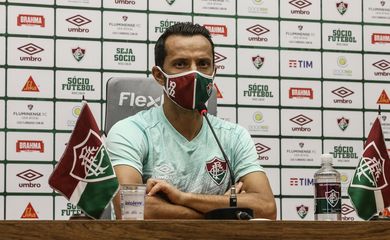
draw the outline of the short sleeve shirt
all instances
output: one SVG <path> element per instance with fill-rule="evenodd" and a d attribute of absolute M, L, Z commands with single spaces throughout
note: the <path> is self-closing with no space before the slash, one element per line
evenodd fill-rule
<path fill-rule="evenodd" d="M 208 125 L 204 119 L 200 132 L 195 138 L 189 141 L 176 130 L 166 118 L 161 107 L 155 107 L 117 122 L 111 129 L 107 138 L 107 149 L 113 165 L 129 165 L 140 172 L 145 183 L 148 178 L 163 179 L 182 191 L 205 194 L 224 194 L 230 186 L 230 174 L 226 162 Z M 236 182 L 246 174 L 257 171 L 263 171 L 257 160 L 258 156 L 249 133 L 239 125 L 225 121 L 214 116 L 208 115 L 211 123 L 231 164 Z"/>

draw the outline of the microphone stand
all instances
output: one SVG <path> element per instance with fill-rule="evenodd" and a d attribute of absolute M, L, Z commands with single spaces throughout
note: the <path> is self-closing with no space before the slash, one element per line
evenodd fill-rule
<path fill-rule="evenodd" d="M 198 107 L 201 109 L 198 109 L 201 115 L 205 117 L 206 121 L 210 128 L 214 138 L 216 141 L 227 164 L 230 174 L 230 179 L 231 185 L 229 201 L 229 208 L 221 208 L 215 209 L 206 213 L 205 216 L 206 219 L 229 219 L 248 220 L 253 218 L 253 210 L 249 208 L 237 208 L 237 196 L 236 191 L 234 174 L 231 167 L 230 162 L 220 143 L 210 122 L 207 116 L 207 109 L 205 105 Z"/>

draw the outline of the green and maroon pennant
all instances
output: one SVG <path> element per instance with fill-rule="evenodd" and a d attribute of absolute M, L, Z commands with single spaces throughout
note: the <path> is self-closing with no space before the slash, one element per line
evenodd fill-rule
<path fill-rule="evenodd" d="M 352 180 L 348 189 L 348 193 L 359 217 L 363 219 L 368 220 L 374 216 L 377 213 L 390 205 L 390 188 L 389 184 L 390 178 L 390 161 L 383 134 L 379 117 L 377 117 L 369 133 L 362 156 L 356 169 Z"/>
<path fill-rule="evenodd" d="M 78 118 L 66 148 L 61 158 L 49 179 L 49 185 L 54 189 L 62 194 L 72 203 L 78 206 L 89 216 L 96 219 L 100 217 L 106 207 L 119 189 L 119 184 L 103 142 L 99 134 L 99 129 L 92 113 L 87 103 L 85 103 Z"/>

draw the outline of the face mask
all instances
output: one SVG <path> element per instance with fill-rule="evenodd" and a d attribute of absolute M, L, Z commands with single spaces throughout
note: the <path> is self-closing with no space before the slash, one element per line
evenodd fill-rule
<path fill-rule="evenodd" d="M 164 90 L 170 99 L 174 102 L 181 107 L 186 109 L 193 110 L 202 103 L 204 104 L 209 98 L 212 92 L 214 74 L 210 76 L 201 73 L 197 71 L 193 71 L 185 72 L 173 75 L 169 75 L 162 71 L 160 67 L 156 67 L 163 73 L 166 78 L 166 84 L 165 82 Z"/>

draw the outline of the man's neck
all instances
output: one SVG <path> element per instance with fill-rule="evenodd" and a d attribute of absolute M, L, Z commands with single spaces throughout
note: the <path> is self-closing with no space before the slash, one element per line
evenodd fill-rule
<path fill-rule="evenodd" d="M 183 109 L 178 106 L 169 99 L 164 99 L 163 110 L 166 117 L 173 127 L 182 135 L 189 141 L 195 138 L 200 131 L 202 124 L 202 118 L 200 114 L 196 111 L 191 111 Z"/>

